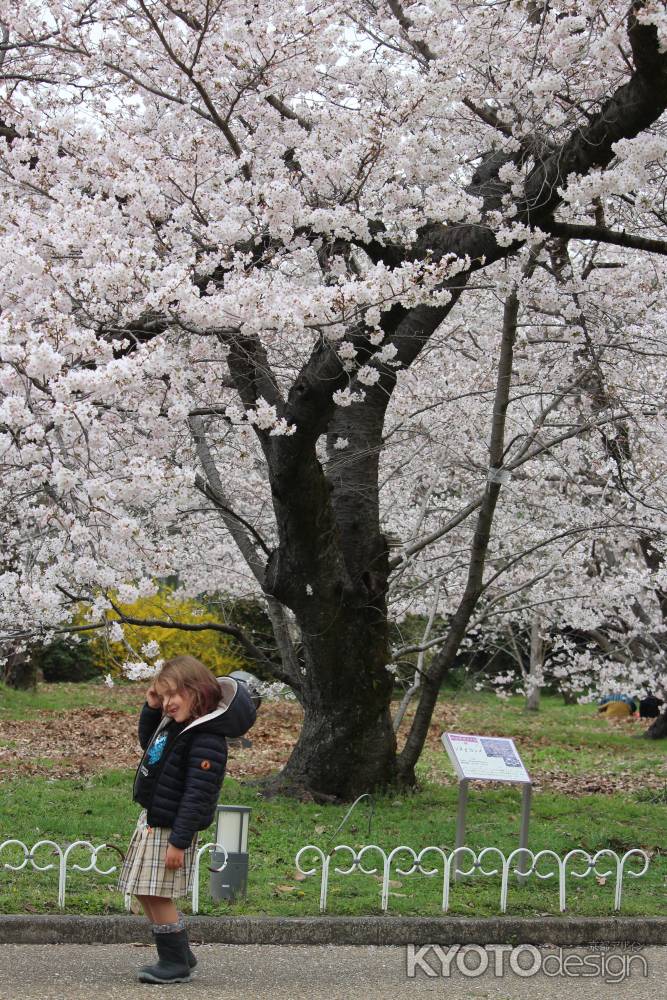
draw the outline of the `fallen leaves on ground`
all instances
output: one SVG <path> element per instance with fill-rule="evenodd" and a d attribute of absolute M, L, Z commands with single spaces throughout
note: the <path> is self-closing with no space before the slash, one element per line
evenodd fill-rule
<path fill-rule="evenodd" d="M 250 748 L 242 749 L 230 744 L 227 773 L 233 778 L 252 778 L 265 776 L 281 768 L 287 761 L 300 732 L 303 716 L 303 712 L 299 704 L 293 701 L 264 701 L 259 709 L 256 722 L 248 736 L 252 743 Z"/>
<path fill-rule="evenodd" d="M 645 788 L 658 789 L 665 785 L 665 775 L 642 773 L 641 777 L 634 773 L 621 770 L 619 765 L 619 771 L 602 774 L 598 773 L 580 774 L 550 770 L 540 771 L 530 770 L 534 790 L 547 790 L 575 797 L 593 794 L 615 794 L 620 792 L 631 793 Z"/>
<path fill-rule="evenodd" d="M 136 718 L 126 713 L 100 708 L 86 708 L 63 712 L 40 712 L 37 718 L 18 721 L 3 719 L 0 723 L 0 779 L 10 776 L 45 776 L 53 778 L 66 778 L 94 774 L 112 768 L 137 767 L 139 756 Z"/>
<path fill-rule="evenodd" d="M 42 711 L 29 720 L 0 719 L 0 782 L 19 777 L 40 776 L 54 779 L 90 776 L 112 769 L 136 767 L 141 756 L 136 733 L 138 713 L 143 700 L 143 690 L 128 689 L 128 707 L 136 707 L 136 712 L 125 712 L 103 706 L 106 692 L 101 693 L 99 707 L 78 708 L 67 711 Z M 298 703 L 285 701 L 264 702 L 260 708 L 255 725 L 248 735 L 253 744 L 246 748 L 230 740 L 228 774 L 237 779 L 259 778 L 275 772 L 286 763 L 300 731 L 303 714 Z M 607 761 L 615 768 L 608 767 L 602 772 L 573 774 L 564 767 L 546 770 L 530 769 L 535 790 L 548 790 L 573 796 L 637 791 L 638 787 L 661 789 L 665 783 L 665 774 L 638 775 L 624 769 L 621 761 Z M 426 741 L 427 749 L 444 755 L 441 739 L 442 732 L 458 729 L 459 708 L 454 704 L 439 702 L 436 706 Z M 455 783 L 455 776 L 434 763 L 427 768 L 428 778 L 441 783 Z M 551 742 L 541 737 L 522 739 L 523 750 Z M 399 739 L 399 747 L 404 742 L 414 710 L 412 706 L 406 715 Z"/>
<path fill-rule="evenodd" d="M 458 729 L 459 710 L 456 705 L 444 702 L 438 702 L 435 706 L 429 727 L 426 742 L 426 746 L 432 749 L 444 750 L 442 745 L 441 738 L 443 732 L 454 731 Z M 413 704 L 406 712 L 398 737 L 398 749 L 402 749 L 408 734 L 416 709 Z"/>
<path fill-rule="evenodd" d="M 136 714 L 113 710 L 102 706 L 57 712 L 43 711 L 28 720 L 0 719 L 0 781 L 15 777 L 43 776 L 56 779 L 94 775 L 106 770 L 137 767 L 141 753 L 137 736 L 137 718 L 143 698 L 143 691 L 136 695 Z M 242 748 L 233 740 L 229 741 L 228 775 L 237 778 L 248 778 L 264 776 L 282 767 L 287 760 L 298 736 L 302 719 L 302 709 L 295 702 L 265 702 L 260 709 L 256 723 L 249 735 L 252 742 L 251 748 Z"/>

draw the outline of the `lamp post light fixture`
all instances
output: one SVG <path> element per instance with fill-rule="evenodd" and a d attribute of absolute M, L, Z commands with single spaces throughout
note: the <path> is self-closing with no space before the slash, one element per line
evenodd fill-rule
<path fill-rule="evenodd" d="M 240 895 L 245 897 L 247 888 L 248 862 L 248 831 L 251 808 L 243 806 L 219 805 L 217 809 L 215 842 L 227 851 L 227 864 L 222 871 L 214 871 L 215 867 L 222 864 L 224 857 L 223 852 L 214 852 L 211 861 L 210 892 L 213 900 L 233 900 Z"/>

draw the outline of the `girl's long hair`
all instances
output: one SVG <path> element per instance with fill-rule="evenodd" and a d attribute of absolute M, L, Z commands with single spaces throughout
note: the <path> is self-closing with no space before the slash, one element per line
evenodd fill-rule
<path fill-rule="evenodd" d="M 221 689 L 215 676 L 207 667 L 194 657 L 186 654 L 177 656 L 165 662 L 153 682 L 155 686 L 164 685 L 172 689 L 185 692 L 192 698 L 192 718 L 198 718 L 208 714 L 218 707 L 221 697 Z"/>

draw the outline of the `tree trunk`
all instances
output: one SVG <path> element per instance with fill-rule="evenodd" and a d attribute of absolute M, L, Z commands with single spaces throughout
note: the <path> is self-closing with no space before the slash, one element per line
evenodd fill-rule
<path fill-rule="evenodd" d="M 658 739 L 667 737 L 667 708 L 651 725 L 646 731 L 645 736 L 650 739 Z"/>
<path fill-rule="evenodd" d="M 272 789 L 323 799 L 351 799 L 362 793 L 384 788 L 396 780 L 396 740 L 390 712 L 394 677 L 385 669 L 389 658 L 388 627 L 383 591 L 374 597 L 365 589 L 360 600 L 356 590 L 342 595 L 337 585 L 336 575 L 333 571 L 324 598 L 316 601 L 316 583 L 312 595 L 294 604 L 295 615 L 301 631 L 301 701 L 304 711 L 304 720 L 298 741 L 283 772 L 269 784 Z"/>
<path fill-rule="evenodd" d="M 540 685 L 530 686 L 526 698 L 526 711 L 538 712 L 540 707 Z"/>
<path fill-rule="evenodd" d="M 390 713 L 392 678 L 384 669 L 384 663 L 372 669 L 363 641 L 363 633 L 360 629 L 352 644 L 356 647 L 356 664 L 350 658 L 352 651 L 347 643 L 344 652 L 336 641 L 330 641 L 331 669 L 328 674 L 332 683 L 322 684 L 321 660 L 317 683 L 306 683 L 303 692 L 304 721 L 298 741 L 284 770 L 272 784 L 284 792 L 307 793 L 317 800 L 330 798 L 351 799 L 362 793 L 382 789 L 396 780 L 396 741 Z M 313 671 L 306 666 L 307 675 L 313 676 Z M 378 668 L 386 674 L 384 679 L 378 672 Z"/>
<path fill-rule="evenodd" d="M 35 690 L 37 682 L 37 669 L 27 651 L 10 653 L 3 669 L 2 678 L 5 684 L 12 688 L 22 690 Z"/>
<path fill-rule="evenodd" d="M 539 711 L 540 701 L 540 689 L 542 681 L 542 673 L 544 661 L 544 641 L 540 631 L 541 619 L 536 613 L 533 618 L 531 626 L 530 667 L 527 681 L 526 710 L 535 712 Z"/>
<path fill-rule="evenodd" d="M 327 435 L 329 459 L 325 468 L 316 454 L 316 439 L 305 418 L 298 421 L 296 434 L 286 439 L 269 438 L 262 441 L 267 456 L 279 542 L 269 558 L 264 581 L 264 591 L 291 610 L 299 629 L 298 670 L 304 721 L 298 742 L 283 772 L 269 783 L 269 788 L 324 799 L 347 799 L 388 785 L 396 778 L 396 743 L 390 712 L 393 678 L 386 668 L 390 658 L 386 597 L 389 552 L 379 524 L 378 468 L 386 394 L 370 389 L 364 406 L 354 415 L 343 409 L 330 415 Z M 337 438 L 348 437 L 350 446 L 342 453 L 334 447 Z M 302 392 L 300 406 L 307 407 L 310 389 Z"/>

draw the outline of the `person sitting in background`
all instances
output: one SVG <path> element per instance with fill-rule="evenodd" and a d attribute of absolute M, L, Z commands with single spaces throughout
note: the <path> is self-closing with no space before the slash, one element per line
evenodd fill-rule
<path fill-rule="evenodd" d="M 608 719 L 629 719 L 632 715 L 631 707 L 625 702 L 615 701 L 613 702 L 608 702 L 598 708 L 598 712 Z"/>
<path fill-rule="evenodd" d="M 598 712 L 608 719 L 629 719 L 632 715 L 631 707 L 628 703 L 620 701 L 608 702 L 598 708 Z"/>
<path fill-rule="evenodd" d="M 631 696 L 623 694 L 614 693 L 602 696 L 598 701 L 599 707 L 598 711 L 603 712 L 609 717 L 610 714 L 617 717 L 623 717 L 634 713 L 637 709 L 637 703 Z M 611 704 L 620 704 L 624 704 L 628 706 L 627 711 L 623 710 L 616 710 L 612 711 L 606 707 Z"/>
<path fill-rule="evenodd" d="M 664 703 L 663 699 L 655 697 L 650 691 L 646 696 L 639 701 L 639 714 L 640 718 L 657 718 L 660 713 L 660 706 Z"/>

